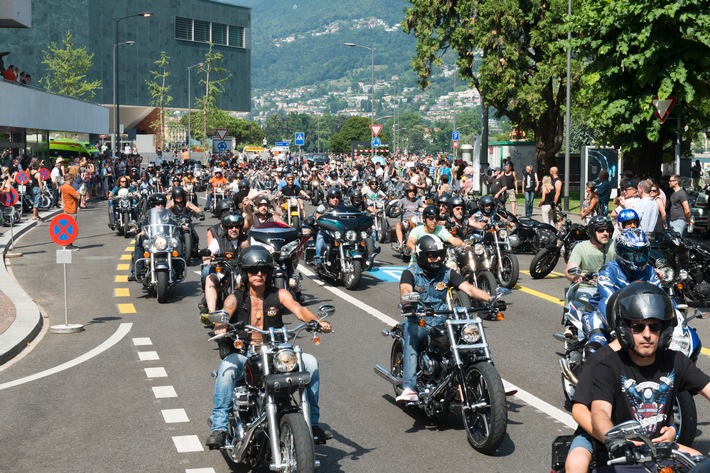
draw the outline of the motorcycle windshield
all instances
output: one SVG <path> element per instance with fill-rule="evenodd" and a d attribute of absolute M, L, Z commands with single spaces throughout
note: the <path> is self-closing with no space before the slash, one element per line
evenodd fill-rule
<path fill-rule="evenodd" d="M 159 236 L 166 238 L 170 243 L 170 238 L 175 237 L 177 232 L 176 220 L 174 214 L 168 210 L 164 209 L 153 208 L 149 210 L 147 222 L 143 229 L 146 237 L 152 240 Z"/>
<path fill-rule="evenodd" d="M 336 223 L 341 226 L 346 230 L 363 230 L 372 226 L 373 222 L 372 217 L 368 214 L 362 212 L 351 206 L 339 206 L 326 213 L 317 221 L 321 224 L 321 220 Z"/>

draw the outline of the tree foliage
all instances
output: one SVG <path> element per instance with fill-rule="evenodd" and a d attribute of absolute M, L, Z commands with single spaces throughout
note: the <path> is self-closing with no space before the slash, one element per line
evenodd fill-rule
<path fill-rule="evenodd" d="M 156 146 L 160 149 L 164 149 L 164 144 L 166 117 L 166 113 L 165 109 L 172 101 L 173 97 L 169 94 L 171 87 L 167 82 L 170 75 L 168 68 L 170 58 L 165 51 L 161 51 L 160 58 L 154 62 L 158 70 L 151 71 L 152 81 L 146 81 L 151 98 L 151 104 L 158 109 L 158 118 L 151 123 L 151 127 L 156 130 Z"/>
<path fill-rule="evenodd" d="M 680 116 L 682 149 L 684 153 L 688 153 L 691 141 L 710 119 L 710 11 L 706 0 L 688 0 L 681 2 L 656 2 L 652 0 L 607 0 L 603 2 L 584 0 L 576 9 L 572 24 L 573 30 L 581 33 L 574 41 L 575 49 L 587 62 L 577 100 L 587 123 L 601 134 L 600 139 L 625 150 L 625 167 L 640 172 L 659 173 L 664 153 L 666 161 L 670 161 L 678 123 L 674 117 Z M 662 126 L 654 115 L 653 96 L 664 98 L 676 95 L 678 103 L 672 111 L 671 118 Z"/>
<path fill-rule="evenodd" d="M 369 142 L 371 139 L 371 131 L 369 127 L 371 122 L 370 118 L 353 116 L 346 119 L 339 131 L 331 135 L 330 142 L 331 151 L 337 153 L 348 153 L 351 151 L 353 142 Z"/>
<path fill-rule="evenodd" d="M 47 50 L 43 51 L 43 63 L 47 68 L 48 74 L 40 79 L 39 82 L 47 92 L 63 94 L 72 97 L 87 99 L 93 98 L 97 89 L 102 86 L 100 80 L 88 81 L 84 80 L 92 67 L 94 55 L 89 53 L 85 47 L 75 48 L 72 32 L 68 31 L 62 42 L 63 48 L 58 47 L 53 41 Z"/>
<path fill-rule="evenodd" d="M 433 68 L 441 65 L 443 54 L 450 50 L 456 55 L 456 65 L 460 76 L 479 91 L 487 104 L 493 107 L 497 116 L 506 116 L 517 127 L 534 134 L 539 171 L 544 173 L 554 162 L 554 157 L 562 146 L 565 91 L 566 56 L 563 42 L 564 34 L 562 26 L 565 19 L 567 2 L 560 0 L 409 0 L 412 6 L 405 10 L 405 18 L 402 24 L 404 31 L 414 35 L 417 41 L 416 55 L 412 62 L 422 88 L 429 85 Z M 483 50 L 482 58 L 476 54 Z"/>
<path fill-rule="evenodd" d="M 221 66 L 225 56 L 220 52 L 213 52 L 213 43 L 209 42 L 209 49 L 205 54 L 205 59 L 202 66 L 198 67 L 198 73 L 204 73 L 204 77 L 200 78 L 200 84 L 204 85 L 205 89 L 204 95 L 196 100 L 198 105 L 201 110 L 202 126 L 200 135 L 204 145 L 206 146 L 206 139 L 208 132 L 212 132 L 215 130 L 208 127 L 208 115 L 217 113 L 219 110 L 217 107 L 217 100 L 220 94 L 224 93 L 225 89 L 225 82 L 233 75 Z"/>

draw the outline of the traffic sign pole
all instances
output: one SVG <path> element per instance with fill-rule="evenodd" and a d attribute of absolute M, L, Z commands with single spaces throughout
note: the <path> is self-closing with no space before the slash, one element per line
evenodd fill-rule
<path fill-rule="evenodd" d="M 71 245 L 78 235 L 78 226 L 76 220 L 71 216 L 67 214 L 60 214 L 53 218 L 49 226 L 49 233 L 52 240 L 63 248 L 56 251 L 57 263 L 63 265 L 64 289 L 65 324 L 49 326 L 52 333 L 76 333 L 84 330 L 83 324 L 68 324 L 68 310 L 67 265 L 72 263 L 72 251 L 65 247 Z"/>

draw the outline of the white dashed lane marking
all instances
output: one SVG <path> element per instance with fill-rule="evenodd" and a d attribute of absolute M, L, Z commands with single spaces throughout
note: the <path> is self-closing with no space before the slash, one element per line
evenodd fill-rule
<path fill-rule="evenodd" d="M 197 435 L 189 435 L 185 436 L 177 436 L 171 437 L 174 443 L 178 453 L 195 452 L 200 452 L 204 451 L 204 447 L 203 447 L 201 442 Z"/>
<path fill-rule="evenodd" d="M 168 376 L 166 370 L 162 367 L 155 367 L 151 368 L 145 368 L 144 370 L 146 374 L 147 378 L 157 378 L 166 377 Z"/>
<path fill-rule="evenodd" d="M 152 388 L 155 398 L 173 398 L 178 396 L 173 386 L 158 386 Z"/>
<path fill-rule="evenodd" d="M 148 346 L 152 345 L 152 340 L 148 337 L 140 337 L 138 338 L 134 338 L 132 339 L 134 344 L 134 346 Z"/>
<path fill-rule="evenodd" d="M 160 359 L 156 351 L 148 351 L 144 352 L 138 352 L 138 354 L 140 361 L 149 361 L 160 360 Z"/>
<path fill-rule="evenodd" d="M 187 469 L 185 473 L 215 473 L 215 470 L 212 468 L 199 468 L 195 469 Z"/>
<path fill-rule="evenodd" d="M 186 411 L 183 409 L 166 409 L 161 411 L 162 414 L 166 423 L 180 423 L 189 422 L 189 420 Z"/>

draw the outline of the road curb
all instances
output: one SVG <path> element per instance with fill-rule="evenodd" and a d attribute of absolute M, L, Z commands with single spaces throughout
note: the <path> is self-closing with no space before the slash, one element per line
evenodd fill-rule
<path fill-rule="evenodd" d="M 2 265 L 0 265 L 0 286 L 5 295 L 15 307 L 15 319 L 8 329 L 0 335 L 0 366 L 5 364 L 23 351 L 25 347 L 35 339 L 42 329 L 43 317 L 39 307 L 17 282 L 13 275 L 8 271 L 5 259 L 6 254 L 9 250 L 10 240 L 10 231 L 5 231 L 0 238 L 0 247 L 2 247 Z M 28 231 L 38 225 L 36 221 L 29 220 L 13 228 L 15 240 Z M 47 220 L 63 211 L 56 210 L 43 213 L 42 218 Z"/>

